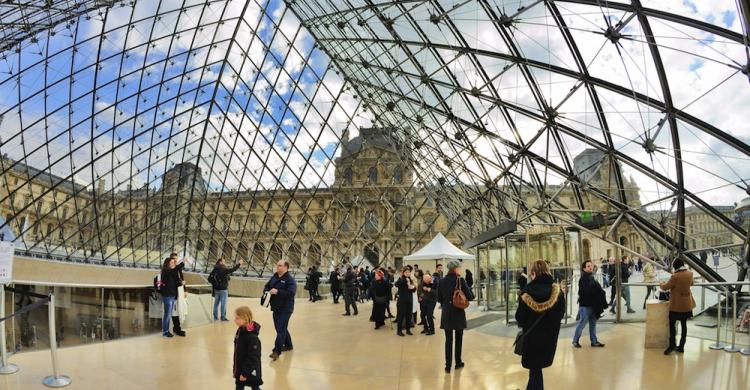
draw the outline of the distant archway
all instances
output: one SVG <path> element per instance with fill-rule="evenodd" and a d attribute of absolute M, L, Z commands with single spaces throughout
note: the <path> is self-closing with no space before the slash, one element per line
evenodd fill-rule
<path fill-rule="evenodd" d="M 591 245 L 589 240 L 587 239 L 583 239 L 582 242 L 582 252 L 583 260 L 591 260 L 591 252 L 590 254 L 591 249 Z"/>
<path fill-rule="evenodd" d="M 368 244 L 364 249 L 364 257 L 376 268 L 379 264 L 379 249 L 376 245 L 372 244 Z"/>

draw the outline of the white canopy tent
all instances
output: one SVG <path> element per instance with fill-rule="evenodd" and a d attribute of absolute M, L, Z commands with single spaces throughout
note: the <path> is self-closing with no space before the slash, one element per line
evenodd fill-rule
<path fill-rule="evenodd" d="M 412 254 L 404 257 L 404 261 L 408 262 L 424 260 L 432 260 L 436 261 L 443 260 L 475 260 L 475 255 L 462 251 L 445 238 L 442 233 L 438 233 L 431 242 Z"/>

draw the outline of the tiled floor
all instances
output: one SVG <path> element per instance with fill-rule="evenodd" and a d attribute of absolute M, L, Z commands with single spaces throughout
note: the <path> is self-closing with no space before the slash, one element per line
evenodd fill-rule
<path fill-rule="evenodd" d="M 447 375 L 443 370 L 443 335 L 402 337 L 387 329 L 374 331 L 368 320 L 370 305 L 365 303 L 358 317 L 341 317 L 342 305 L 334 305 L 328 300 L 312 304 L 299 299 L 290 327 L 295 349 L 272 363 L 268 357 L 275 336 L 269 311 L 258 306 L 258 299 L 230 299 L 230 307 L 249 303 L 262 327 L 264 389 L 282 390 L 287 389 L 523 389 L 528 375 L 510 348 L 514 339 L 500 335 L 514 333 L 497 331 L 502 325 L 496 322 L 465 333 L 464 350 L 465 368 Z M 750 357 L 708 350 L 709 341 L 689 338 L 685 355 L 664 356 L 661 350 L 643 350 L 644 327 L 636 324 L 603 326 L 599 338 L 608 345 L 603 349 L 571 349 L 568 328 L 562 333 L 554 366 L 544 371 L 546 386 L 551 389 L 750 389 Z M 72 389 L 234 389 L 231 376 L 233 324 L 229 322 L 191 328 L 187 338 L 166 339 L 157 335 L 84 346 L 64 348 L 59 351 L 62 372 L 73 377 Z M 42 389 L 41 379 L 51 373 L 49 352 L 31 352 L 12 356 L 11 361 L 19 365 L 22 370 L 14 375 L 0 377 L 0 389 L 25 390 Z"/>

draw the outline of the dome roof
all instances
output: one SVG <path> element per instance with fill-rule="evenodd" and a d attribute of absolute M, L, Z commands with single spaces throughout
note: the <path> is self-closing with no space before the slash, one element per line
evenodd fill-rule
<path fill-rule="evenodd" d="M 342 142 L 342 148 L 341 159 L 355 154 L 368 147 L 377 147 L 393 153 L 399 154 L 399 145 L 396 140 L 388 134 L 390 130 L 379 128 L 360 128 L 360 134 L 351 140 Z"/>

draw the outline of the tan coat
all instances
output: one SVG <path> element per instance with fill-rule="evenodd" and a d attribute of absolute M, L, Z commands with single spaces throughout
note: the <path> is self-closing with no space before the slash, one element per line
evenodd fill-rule
<path fill-rule="evenodd" d="M 687 270 L 680 270 L 673 273 L 669 280 L 665 283 L 660 284 L 661 290 L 670 290 L 669 311 L 674 312 L 690 312 L 696 305 L 691 293 L 690 287 L 693 285 L 693 273 Z"/>

